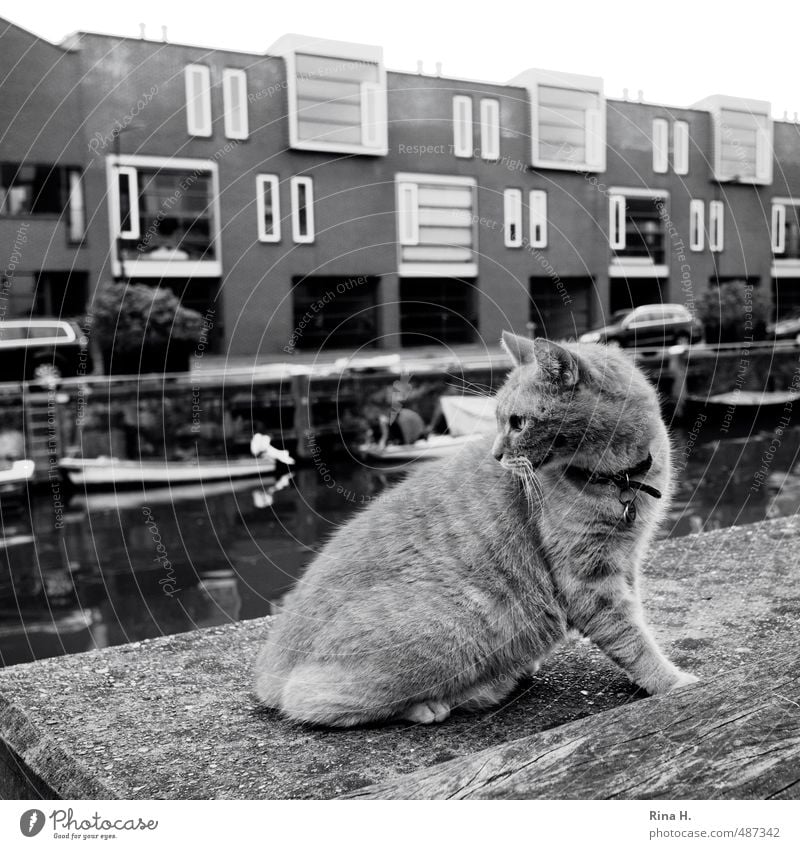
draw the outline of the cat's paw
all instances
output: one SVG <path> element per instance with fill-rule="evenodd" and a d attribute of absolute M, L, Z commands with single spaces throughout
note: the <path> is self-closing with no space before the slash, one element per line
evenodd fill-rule
<path fill-rule="evenodd" d="M 535 660 L 531 661 L 523 667 L 523 674 L 529 677 L 534 677 L 539 671 L 541 667 L 541 660 Z"/>
<path fill-rule="evenodd" d="M 427 701 L 414 704 L 407 709 L 402 718 L 411 722 L 421 724 L 425 724 L 440 723 L 446 720 L 450 715 L 450 708 L 447 704 L 437 701 Z"/>
<path fill-rule="evenodd" d="M 672 684 L 669 689 L 671 691 L 697 683 L 701 680 L 696 676 L 690 673 L 680 671 L 676 679 Z"/>

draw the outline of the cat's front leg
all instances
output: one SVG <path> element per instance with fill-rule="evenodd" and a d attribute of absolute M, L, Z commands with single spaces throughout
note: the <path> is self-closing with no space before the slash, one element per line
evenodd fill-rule
<path fill-rule="evenodd" d="M 570 617 L 575 627 L 585 636 L 592 640 L 605 654 L 622 668 L 636 684 L 652 694 L 663 693 L 697 682 L 696 677 L 679 669 L 664 655 L 646 625 L 639 600 L 620 585 L 606 586 L 602 589 L 586 593 L 577 601 L 570 605 Z"/>

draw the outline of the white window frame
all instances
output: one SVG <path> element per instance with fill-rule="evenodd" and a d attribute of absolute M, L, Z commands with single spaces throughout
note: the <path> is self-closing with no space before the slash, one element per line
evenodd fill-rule
<path fill-rule="evenodd" d="M 454 95 L 452 101 L 453 127 L 453 152 L 456 157 L 463 158 L 472 158 L 474 151 L 472 107 L 472 98 L 464 95 Z"/>
<path fill-rule="evenodd" d="M 608 188 L 609 196 L 609 242 L 612 250 L 624 250 L 627 245 L 626 230 L 627 198 L 648 198 L 654 200 L 660 200 L 665 204 L 669 203 L 670 194 L 668 190 L 647 189 L 638 187 L 628 187 L 612 186 Z M 614 256 L 609 267 L 609 277 L 639 276 L 659 278 L 669 276 L 669 263 L 656 264 L 645 258 Z M 665 247 L 665 256 L 669 255 Z"/>
<path fill-rule="evenodd" d="M 247 75 L 245 70 L 241 69 L 225 68 L 223 73 L 224 130 L 226 138 L 242 140 L 249 138 L 249 122 L 247 92 Z M 235 112 L 233 108 L 233 96 L 235 87 L 238 89 L 238 101 L 240 105 L 239 116 L 241 126 L 235 126 Z"/>
<path fill-rule="evenodd" d="M 419 221 L 418 186 L 416 182 L 403 182 L 396 183 L 396 205 L 398 220 L 397 226 L 398 242 L 400 246 L 415 246 L 419 244 Z"/>
<path fill-rule="evenodd" d="M 772 251 L 776 256 L 785 253 L 786 204 L 773 201 L 771 212 L 771 235 Z"/>
<path fill-rule="evenodd" d="M 705 202 L 701 199 L 691 199 L 690 203 L 689 218 L 690 216 L 689 233 L 690 249 L 695 252 L 704 250 L 705 244 Z"/>
<path fill-rule="evenodd" d="M 385 156 L 388 152 L 387 113 L 387 78 L 383 60 L 383 50 L 379 47 L 336 40 L 313 38 L 295 34 L 288 34 L 282 37 L 269 48 L 268 55 L 283 57 L 286 68 L 286 83 L 288 102 L 289 134 L 290 147 L 299 150 L 345 153 L 379 156 Z M 378 80 L 376 84 L 362 84 L 361 92 L 362 102 L 361 144 L 300 138 L 297 104 L 297 64 L 296 57 L 297 53 L 321 57 L 329 57 L 346 61 L 370 63 L 376 65 Z M 374 113 L 375 121 L 367 122 L 367 116 Z"/>
<path fill-rule="evenodd" d="M 654 118 L 652 122 L 652 152 L 653 158 L 652 165 L 654 173 L 660 174 L 664 174 L 668 172 L 669 162 L 669 122 L 663 118 Z"/>
<path fill-rule="evenodd" d="M 78 169 L 72 169 L 68 171 L 69 189 L 68 205 L 69 215 L 68 226 L 70 243 L 81 243 L 85 237 L 86 229 L 85 202 L 83 188 L 83 175 Z"/>
<path fill-rule="evenodd" d="M 258 174 L 256 178 L 256 195 L 257 217 L 258 241 L 265 243 L 276 243 L 281 241 L 280 201 L 279 190 L 279 179 L 277 175 L 271 174 Z M 267 233 L 264 225 L 265 213 L 264 188 L 267 184 L 270 188 L 272 200 L 273 233 Z"/>
<path fill-rule="evenodd" d="M 189 64 L 184 69 L 187 130 L 190 135 L 201 137 L 210 137 L 212 133 L 212 126 L 213 122 L 211 104 L 211 75 L 209 66 L 198 64 Z M 199 89 L 195 91 L 195 74 L 199 74 L 202 78 Z M 208 121 L 202 122 L 198 113 L 198 103 Z"/>
<path fill-rule="evenodd" d="M 480 102 L 480 124 L 481 146 L 481 158 L 488 161 L 494 161 L 500 158 L 500 101 L 493 98 L 482 98 Z"/>
<path fill-rule="evenodd" d="M 536 69 L 529 69 L 510 81 L 509 85 L 517 85 L 527 89 L 530 103 L 531 133 L 531 164 L 538 168 L 573 171 L 588 171 L 594 173 L 601 173 L 606 171 L 606 103 L 602 78 Z M 542 159 L 539 154 L 539 119 L 538 90 L 540 85 L 588 91 L 598 95 L 598 108 L 586 110 L 586 157 L 583 162 L 573 161 L 561 161 Z"/>
<path fill-rule="evenodd" d="M 722 252 L 724 249 L 724 205 L 722 201 L 715 200 L 709 202 L 709 233 L 708 242 L 709 250 L 713 252 Z"/>
<path fill-rule="evenodd" d="M 673 168 L 676 175 L 684 176 L 689 174 L 689 122 L 681 120 L 676 120 L 673 124 Z"/>
<path fill-rule="evenodd" d="M 361 82 L 361 99 L 362 121 L 361 131 L 362 143 L 366 149 L 380 148 L 385 142 L 385 128 L 386 122 L 385 107 L 385 89 L 379 83 Z"/>
<path fill-rule="evenodd" d="M 523 215 L 522 190 L 514 188 L 504 190 L 503 202 L 504 206 L 504 243 L 507 248 L 518 248 L 522 246 L 523 240 Z M 517 234 L 512 238 L 510 226 L 513 222 Z"/>
<path fill-rule="evenodd" d="M 532 248 L 546 248 L 548 243 L 548 229 L 547 214 L 548 206 L 547 192 L 543 190 L 530 190 L 529 195 L 529 241 Z"/>
<path fill-rule="evenodd" d="M 415 242 L 404 245 L 400 243 L 400 226 L 398 222 L 398 238 L 397 251 L 398 261 L 397 272 L 402 277 L 455 277 L 470 278 L 478 276 L 478 262 L 430 263 L 422 261 L 403 262 L 402 257 L 402 247 L 418 245 L 419 215 L 418 194 L 414 202 L 411 227 L 417 230 L 411 233 L 417 237 Z M 477 201 L 476 195 L 477 179 L 465 176 L 411 172 L 400 172 L 395 174 L 396 185 L 413 184 L 417 190 L 420 185 L 438 185 L 469 187 L 472 193 L 473 231 L 475 235 L 474 252 L 476 256 L 478 251 L 477 230 L 474 218 Z"/>
<path fill-rule="evenodd" d="M 609 243 L 612 250 L 624 250 L 626 246 L 626 199 L 624 194 L 611 194 L 609 197 Z"/>
<path fill-rule="evenodd" d="M 314 197 L 313 178 L 306 176 L 293 176 L 290 181 L 292 232 L 293 241 L 297 244 L 312 244 L 315 240 Z M 301 233 L 299 215 L 300 208 L 299 201 L 300 186 L 305 186 L 306 198 L 306 213 L 307 233 Z"/>
<path fill-rule="evenodd" d="M 114 216 L 115 226 L 113 231 L 116 238 L 127 239 L 140 239 L 138 179 L 138 170 L 132 166 L 120 166 L 115 169 L 116 178 L 111 195 L 111 205 Z M 128 185 L 128 195 L 130 202 L 129 227 L 123 231 L 121 227 L 121 200 L 119 192 L 119 178 L 124 178 Z"/>
<path fill-rule="evenodd" d="M 114 245 L 117 238 L 141 239 L 138 210 L 138 169 L 162 169 L 166 171 L 178 170 L 192 173 L 196 171 L 207 172 L 211 175 L 211 215 L 212 229 L 211 240 L 215 248 L 216 259 L 194 260 L 168 260 L 160 261 L 129 259 L 120 262 L 115 250 L 111 249 L 111 271 L 114 276 L 158 278 L 163 277 L 218 277 L 222 275 L 222 250 L 218 163 L 213 160 L 190 158 L 126 155 L 121 156 L 111 155 L 106 157 L 106 183 L 108 192 L 109 230 L 111 244 Z M 118 172 L 126 173 L 135 172 L 137 176 L 136 193 L 135 228 L 119 233 L 120 212 L 117 177 Z M 134 221 L 134 210 L 132 206 L 130 221 Z"/>
<path fill-rule="evenodd" d="M 714 95 L 698 102 L 691 108 L 710 111 L 713 121 L 713 162 L 714 178 L 718 180 L 729 181 L 730 177 L 722 175 L 722 144 L 725 133 L 723 115 L 724 111 L 743 112 L 764 120 L 756 129 L 756 154 L 754 176 L 739 178 L 742 184 L 767 185 L 772 184 L 773 172 L 772 146 L 773 142 L 773 123 L 771 117 L 772 108 L 770 102 L 722 95 Z"/>

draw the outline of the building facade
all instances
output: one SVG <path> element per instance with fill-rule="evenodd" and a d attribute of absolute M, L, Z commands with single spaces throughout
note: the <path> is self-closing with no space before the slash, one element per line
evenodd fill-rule
<path fill-rule="evenodd" d="M 54 46 L 11 24 L 0 22 L 0 128 L 0 244 L 5 258 L 0 307 L 4 315 L 77 315 L 89 308 L 97 284 L 110 279 L 172 288 L 187 305 L 212 316 L 217 351 L 246 356 L 326 349 L 395 348 L 434 344 L 495 343 L 503 327 L 557 338 L 575 336 L 619 310 L 651 302 L 692 303 L 709 285 L 740 278 L 771 290 L 778 316 L 800 307 L 800 131 L 796 123 L 772 121 L 770 103 L 716 95 L 688 109 L 606 98 L 601 78 L 529 69 L 505 85 L 386 71 L 379 47 L 287 35 L 262 55 L 81 32 Z"/>

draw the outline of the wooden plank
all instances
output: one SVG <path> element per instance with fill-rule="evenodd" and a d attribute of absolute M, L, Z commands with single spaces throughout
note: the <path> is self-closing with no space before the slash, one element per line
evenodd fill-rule
<path fill-rule="evenodd" d="M 402 799 L 699 799 L 800 799 L 800 664 L 795 646 L 766 665 L 744 662 L 735 670 L 710 681 L 668 695 L 653 697 L 445 763 L 352 793 L 346 798 Z"/>

